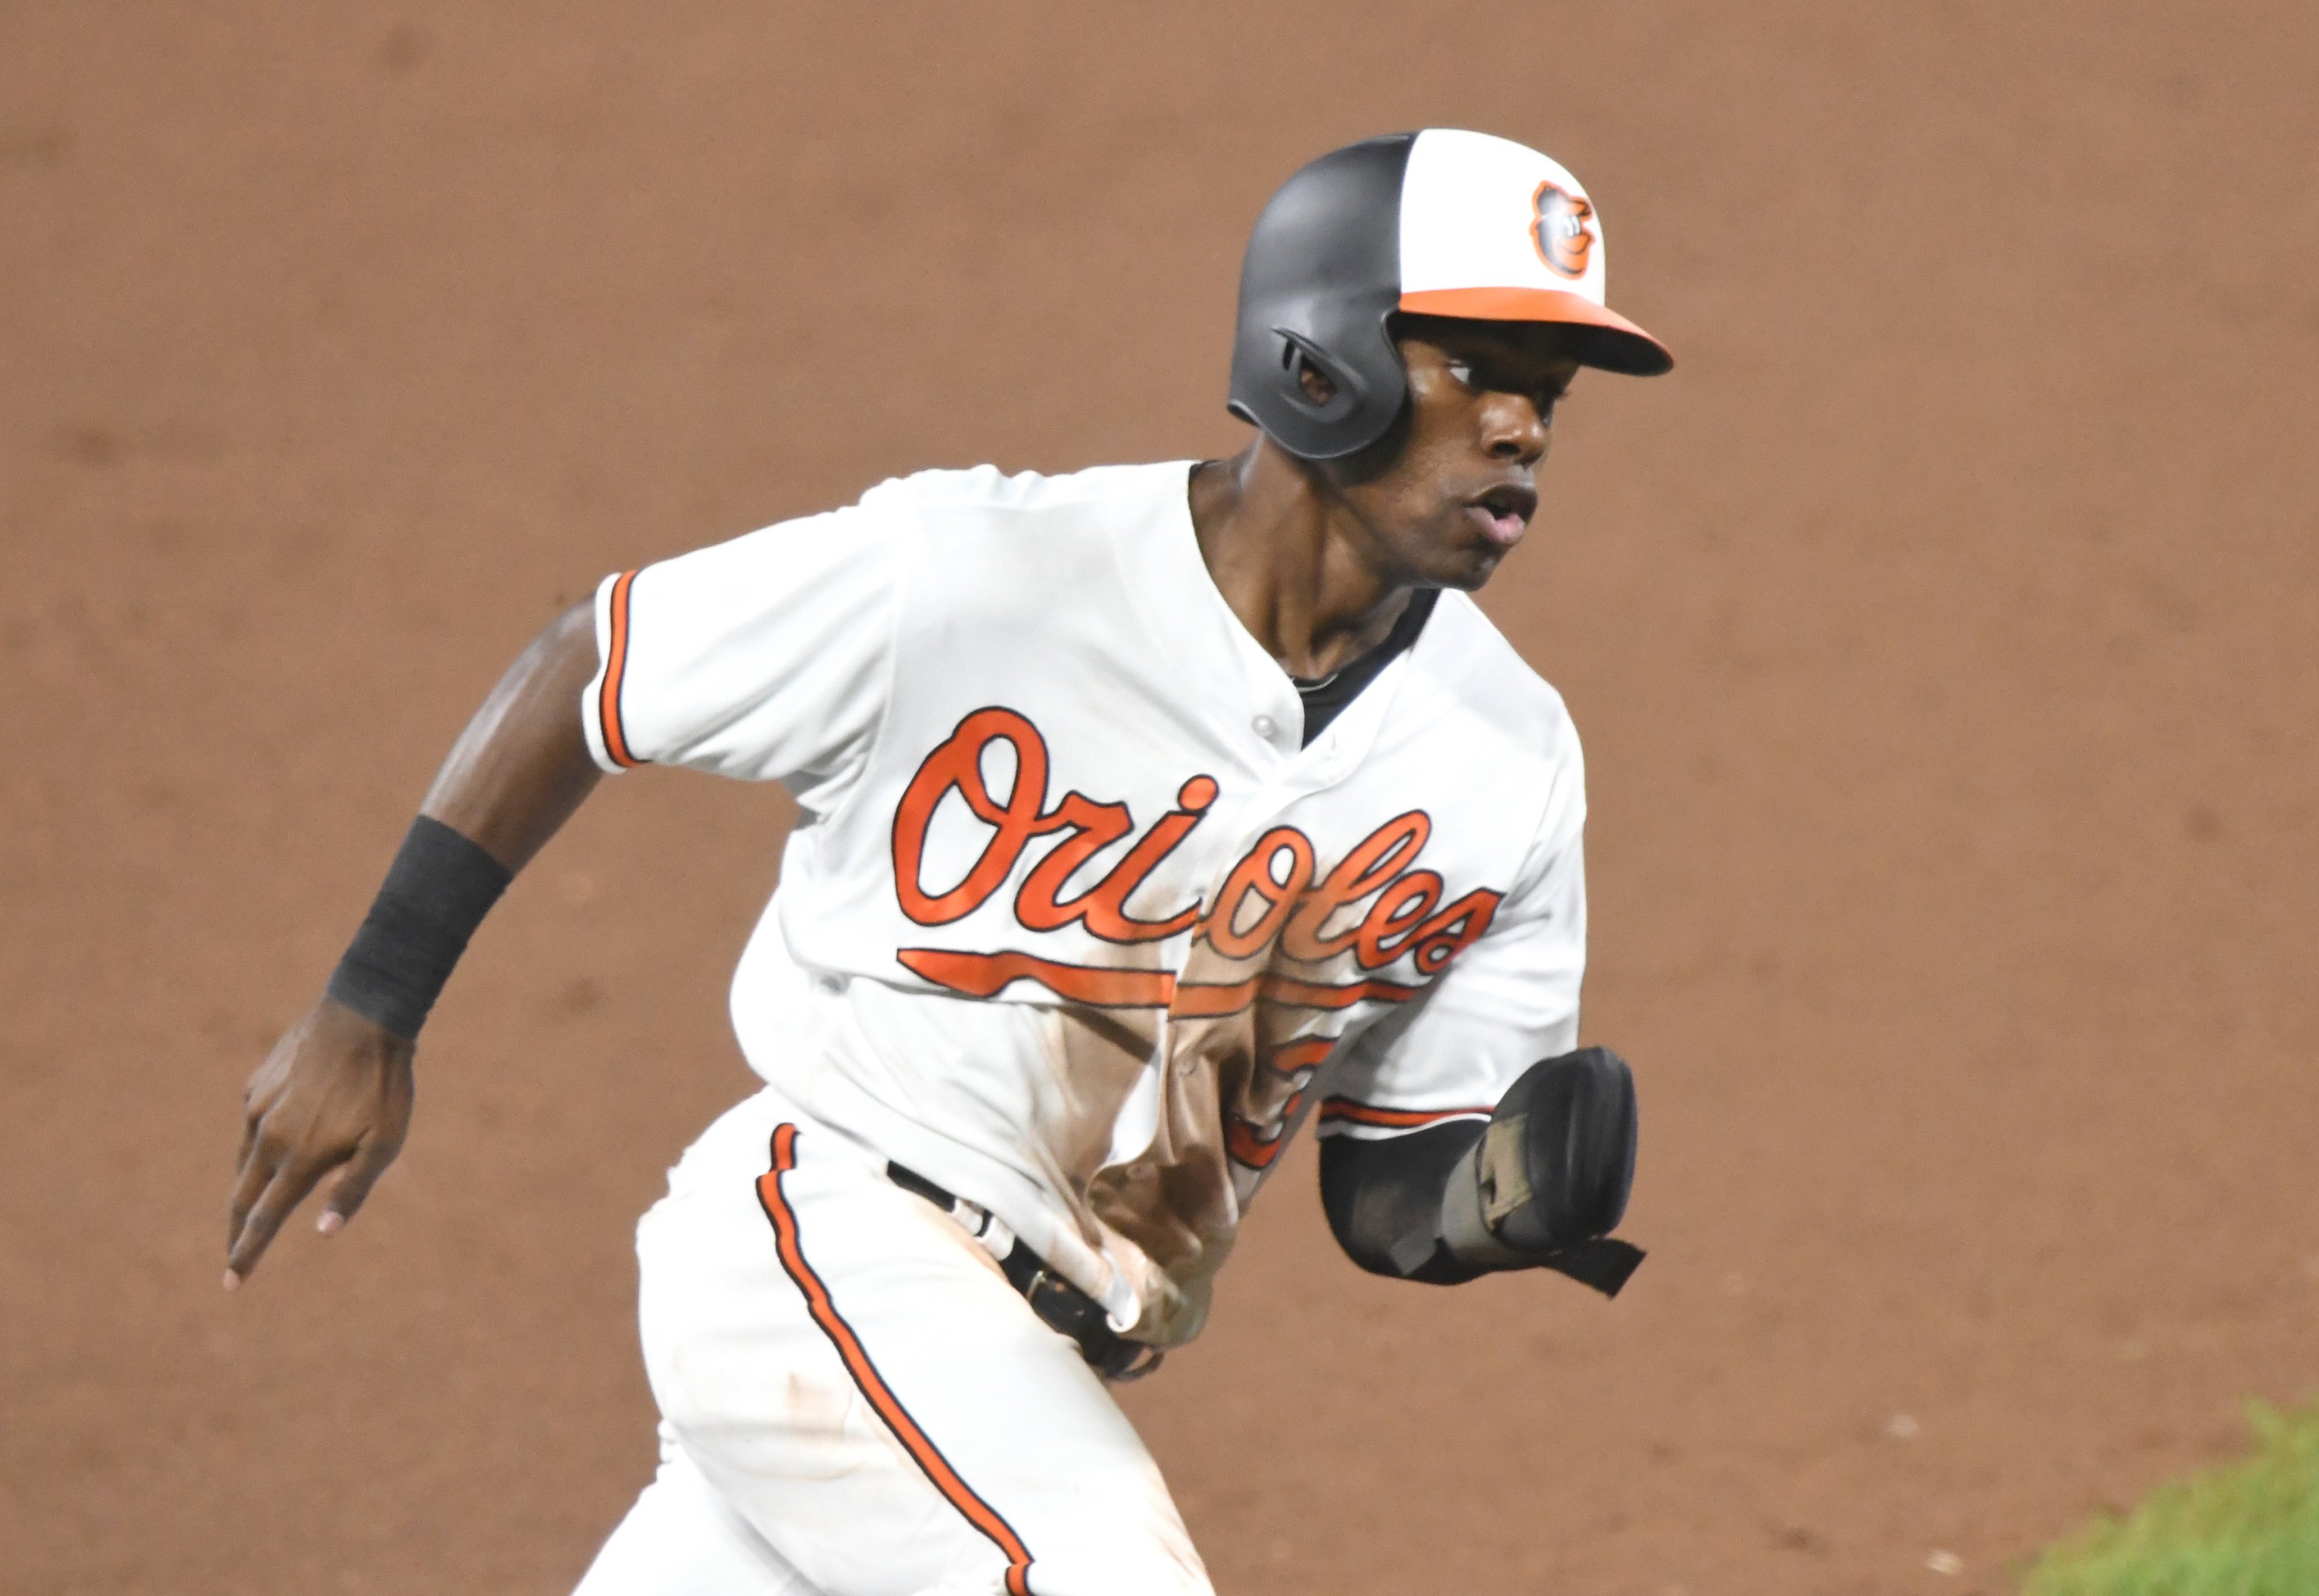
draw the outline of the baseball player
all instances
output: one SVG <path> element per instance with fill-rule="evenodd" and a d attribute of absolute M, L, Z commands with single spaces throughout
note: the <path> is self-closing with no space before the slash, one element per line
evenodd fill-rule
<path fill-rule="evenodd" d="M 1526 531 L 1557 407 L 1580 367 L 1654 375 L 1672 364 L 1660 344 L 1605 306 L 1602 220 L 1576 179 L 1536 150 L 1469 131 L 1426 130 L 1340 149 L 1291 177 L 1257 221 L 1243 267 L 1229 407 L 1258 432 L 1240 456 L 1040 475 L 937 471 L 880 485 L 854 504 L 609 578 L 518 659 L 456 745 L 324 996 L 252 1078 L 230 1222 L 228 1287 L 245 1277 L 289 1211 L 327 1174 L 321 1231 L 351 1218 L 406 1133 L 415 1037 L 471 933 L 505 888 L 605 774 L 657 763 L 785 783 L 801 808 L 775 892 L 734 977 L 732 1022 L 763 1088 L 704 1132 L 638 1227 L 641 1343 L 662 1420 L 660 1470 L 583 1578 L 582 1592 L 1098 1595 L 1210 1590 L 1165 1484 L 1105 1388 L 1198 1333 L 1241 1219 L 1301 1122 L 1317 1120 L 1326 1215 L 1346 1251 L 1367 1270 L 1434 1284 L 1545 1266 L 1614 1293 L 1641 1255 L 1617 1240 L 1636 1151 L 1633 1084 L 1614 1054 L 1575 1048 L 1584 933 L 1582 756 L 1566 711 L 1470 600 Z"/>

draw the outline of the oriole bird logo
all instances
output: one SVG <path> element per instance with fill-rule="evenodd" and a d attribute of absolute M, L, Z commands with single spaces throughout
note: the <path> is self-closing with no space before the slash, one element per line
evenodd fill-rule
<path fill-rule="evenodd" d="M 1530 230 L 1539 257 L 1557 274 L 1575 279 L 1584 275 L 1596 238 L 1593 228 L 1593 208 L 1587 199 L 1574 195 L 1551 182 L 1541 183 L 1533 196 L 1534 219 Z"/>

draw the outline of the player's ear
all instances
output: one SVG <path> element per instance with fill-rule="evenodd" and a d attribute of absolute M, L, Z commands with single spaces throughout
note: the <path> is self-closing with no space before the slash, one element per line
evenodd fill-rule
<path fill-rule="evenodd" d="M 1319 362 L 1313 350 L 1302 338 L 1284 338 L 1283 362 L 1309 401 L 1316 408 L 1326 407 L 1337 395 L 1340 390 L 1339 383 Z"/>
<path fill-rule="evenodd" d="M 1297 376 L 1300 387 L 1316 406 L 1324 406 L 1335 396 L 1336 387 L 1327 375 L 1300 356 L 1297 360 Z"/>

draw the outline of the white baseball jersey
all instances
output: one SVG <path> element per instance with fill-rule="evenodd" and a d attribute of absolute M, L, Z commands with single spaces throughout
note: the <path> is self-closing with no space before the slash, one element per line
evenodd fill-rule
<path fill-rule="evenodd" d="M 943 471 L 884 483 L 851 508 L 791 521 L 604 582 L 596 604 L 601 666 L 582 705 L 591 751 L 608 771 L 659 762 L 785 783 L 802 807 L 775 893 L 735 972 L 732 1017 L 749 1061 L 790 1104 L 987 1208 L 1137 1337 L 1165 1346 L 1195 1334 L 1242 1212 L 1294 1128 L 1317 1101 L 1322 1134 L 1380 1135 L 1487 1111 L 1522 1069 L 1575 1045 L 1584 934 L 1582 756 L 1565 708 L 1464 593 L 1444 592 L 1420 636 L 1306 747 L 1295 686 L 1232 612 L 1204 564 L 1188 509 L 1189 461 L 1046 476 Z"/>

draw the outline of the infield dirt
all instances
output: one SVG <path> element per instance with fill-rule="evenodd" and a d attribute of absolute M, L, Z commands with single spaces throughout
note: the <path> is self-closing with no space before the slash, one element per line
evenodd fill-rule
<path fill-rule="evenodd" d="M 1586 1029 L 1640 1071 L 1646 1148 L 1629 1230 L 1654 1256 L 1618 1303 L 1529 1276 L 1439 1292 L 1364 1277 L 1329 1242 L 1302 1148 L 1256 1211 L 1207 1337 L 1128 1395 L 1224 1591 L 1840 1592 L 2003 1591 L 2008 1559 L 2238 1438 L 2241 1394 L 2294 1399 L 2319 1383 L 2319 983 L 2313 977 L 2319 632 L 2317 11 L 2307 5 L 1242 7 L 267 5 L 0 7 L 0 668 L 10 689 L 0 826 L 0 1586 L 50 1591 L 564 1591 L 651 1470 L 651 1410 L 634 1348 L 630 1228 L 685 1141 L 749 1086 L 722 1013 L 728 968 L 771 881 L 787 810 L 774 791 L 650 771 L 609 783 L 488 925 L 429 1032 L 411 1146 L 348 1233 L 324 1244 L 300 1222 L 239 1297 L 217 1289 L 240 1082 L 326 975 L 447 743 L 507 658 L 601 573 L 853 496 L 929 464 L 1050 469 L 1237 449 L 1221 403 L 1239 248 L 1263 196 L 1311 154 L 1374 131 L 1463 123 L 1545 147 L 1587 181 L 1606 220 L 1615 300 L 1678 354 L 1664 382 L 1585 378 L 1566 414 L 1538 527 L 1484 604 L 1571 702 L 1590 751 L 1593 951 Z"/>

